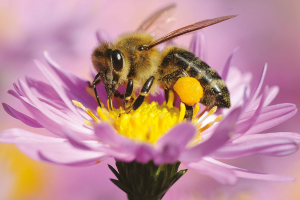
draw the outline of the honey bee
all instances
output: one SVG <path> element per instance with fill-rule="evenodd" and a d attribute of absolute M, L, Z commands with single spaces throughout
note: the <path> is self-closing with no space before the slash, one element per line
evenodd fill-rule
<path fill-rule="evenodd" d="M 203 88 L 203 96 L 199 102 L 210 108 L 216 106 L 219 108 L 230 108 L 230 99 L 229 92 L 224 82 L 214 69 L 210 68 L 207 64 L 197 57 L 192 53 L 185 49 L 174 46 L 167 46 L 164 50 L 160 51 L 157 49 L 157 45 L 161 44 L 177 37 L 235 17 L 236 15 L 225 16 L 206 20 L 195 23 L 176 30 L 156 40 L 149 30 L 163 17 L 172 18 L 167 14 L 174 10 L 175 5 L 171 5 L 155 13 L 143 22 L 136 32 L 131 33 L 120 36 L 115 42 L 104 42 L 94 49 L 92 56 L 92 62 L 97 73 L 92 84 L 99 106 L 101 106 L 96 88 L 97 83 L 103 82 L 109 101 L 109 106 L 112 110 L 112 96 L 122 98 L 125 110 L 136 110 L 143 102 L 148 93 L 154 91 L 158 87 L 163 87 L 167 95 L 169 90 L 173 90 L 173 86 L 179 78 L 186 76 L 197 78 Z M 192 114 L 192 107 L 187 105 L 186 118 L 191 120 Z M 127 84 L 126 89 L 124 94 L 120 94 L 117 90 L 118 86 Z M 132 93 L 140 89 L 139 96 L 133 100 Z M 165 22 L 171 20 L 164 20 Z"/>

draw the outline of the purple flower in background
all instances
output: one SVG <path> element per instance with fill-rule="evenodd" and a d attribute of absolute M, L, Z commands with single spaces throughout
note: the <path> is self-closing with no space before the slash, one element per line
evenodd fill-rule
<path fill-rule="evenodd" d="M 49 84 L 30 77 L 19 79 L 18 84 L 14 84 L 14 90 L 10 90 L 9 93 L 20 100 L 32 117 L 24 114 L 4 103 L 3 106 L 7 113 L 31 127 L 47 129 L 50 133 L 46 136 L 19 129 L 10 129 L 0 133 L 0 142 L 15 143 L 25 153 L 34 159 L 58 164 L 73 166 L 82 166 L 96 164 L 109 157 L 114 157 L 117 161 L 146 163 L 152 160 L 156 165 L 162 165 L 168 163 L 174 163 L 179 161 L 192 170 L 209 175 L 223 184 L 234 184 L 239 177 L 243 178 L 273 181 L 293 181 L 293 178 L 251 171 L 224 164 L 216 159 L 232 159 L 257 154 L 272 156 L 283 156 L 291 154 L 298 150 L 299 134 L 287 132 L 273 133 L 262 133 L 262 132 L 287 120 L 297 112 L 295 105 L 286 103 L 275 105 L 269 105 L 278 93 L 278 87 L 265 88 L 261 93 L 262 85 L 267 67 L 265 66 L 257 86 L 250 92 L 249 82 L 251 78 L 249 73 L 241 73 L 237 68 L 229 67 L 234 53 L 229 58 L 221 74 L 230 92 L 232 105 L 230 109 L 217 111 L 213 109 L 203 114 L 204 108 L 195 107 L 196 112 L 192 122 L 186 122 L 183 118 L 184 109 L 172 106 L 172 101 L 163 103 L 164 98 L 161 94 L 150 99 L 151 103 L 145 103 L 133 113 L 119 115 L 122 110 L 115 101 L 113 112 L 103 108 L 97 108 L 97 104 L 88 87 L 88 81 L 78 77 L 60 68 L 45 51 L 47 66 L 38 61 L 34 62 L 49 82 Z M 198 32 L 194 37 L 191 49 L 198 57 L 203 58 L 203 50 L 199 49 L 204 38 Z M 98 89 L 102 103 L 107 101 L 104 86 L 100 85 Z"/>

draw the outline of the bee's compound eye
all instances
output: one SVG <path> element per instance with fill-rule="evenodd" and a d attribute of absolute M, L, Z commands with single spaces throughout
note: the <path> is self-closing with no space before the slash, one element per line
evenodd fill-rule
<path fill-rule="evenodd" d="M 112 61 L 113 67 L 115 71 L 120 72 L 123 68 L 123 62 L 122 53 L 118 50 L 114 50 L 112 53 Z"/>

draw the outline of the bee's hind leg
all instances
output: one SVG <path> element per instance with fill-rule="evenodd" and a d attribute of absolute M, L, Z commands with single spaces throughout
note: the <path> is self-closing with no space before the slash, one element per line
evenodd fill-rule
<path fill-rule="evenodd" d="M 184 118 L 188 120 L 189 121 L 191 121 L 193 116 L 193 106 L 189 106 L 185 104 L 186 110 Z"/>
<path fill-rule="evenodd" d="M 167 84 L 169 84 L 174 85 L 175 83 L 179 78 L 188 76 L 186 72 L 184 70 L 180 69 L 179 69 L 163 77 L 162 80 L 164 82 Z M 190 121 L 192 120 L 193 114 L 193 107 L 185 104 L 186 110 L 184 118 Z M 166 102 L 168 102 L 169 94 L 169 90 L 167 89 L 165 89 L 165 96 Z"/>
<path fill-rule="evenodd" d="M 193 106 L 188 106 L 188 105 L 184 103 L 186 109 L 184 118 L 188 120 L 189 121 L 191 121 L 193 116 Z M 166 103 L 168 103 L 169 97 L 169 91 L 171 90 L 165 89 L 165 97 Z M 176 95 L 174 98 L 174 102 L 173 102 L 175 105 L 175 99 Z"/>
<path fill-rule="evenodd" d="M 138 109 L 141 104 L 142 104 L 144 100 L 146 95 L 148 95 L 149 92 L 153 83 L 154 79 L 155 79 L 154 76 L 151 76 L 145 83 L 142 88 L 139 96 L 137 97 L 132 106 L 133 111 L 134 110 Z"/>

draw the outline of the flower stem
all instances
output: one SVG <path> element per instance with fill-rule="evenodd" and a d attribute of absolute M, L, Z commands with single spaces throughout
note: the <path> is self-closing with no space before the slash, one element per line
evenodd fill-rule
<path fill-rule="evenodd" d="M 127 194 L 129 200 L 161 200 L 164 195 L 167 191 L 182 175 L 186 173 L 187 169 L 179 171 L 178 172 L 178 168 L 181 162 L 177 162 L 173 164 L 166 164 L 159 166 L 157 166 L 151 161 L 146 164 L 139 163 L 135 161 L 129 163 L 118 161 L 116 161 L 117 172 L 112 166 L 108 165 L 110 169 L 115 175 L 117 178 L 117 180 L 111 179 L 112 182 Z"/>

